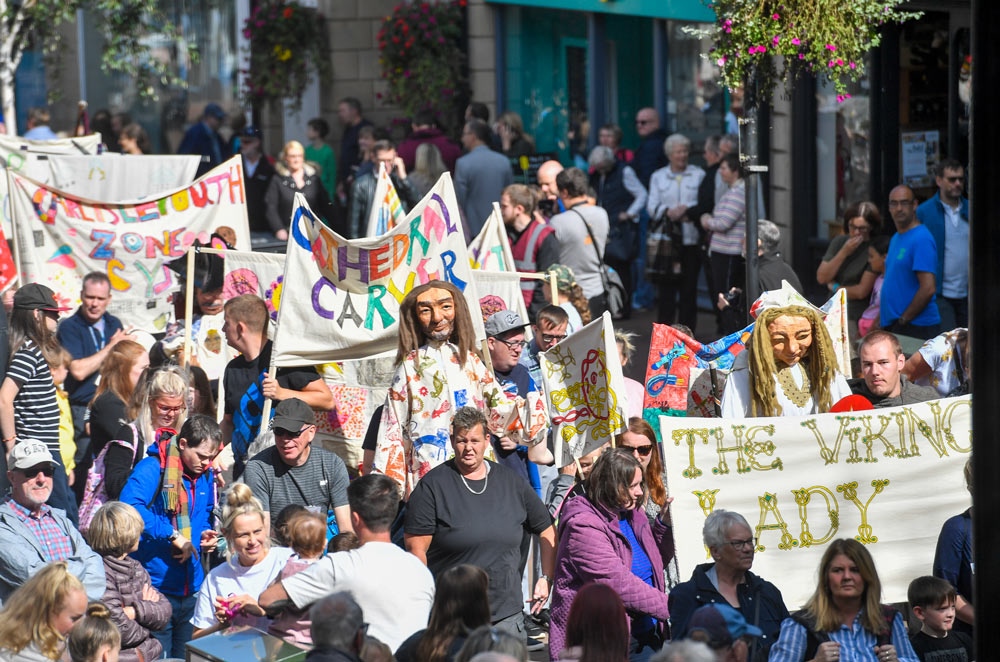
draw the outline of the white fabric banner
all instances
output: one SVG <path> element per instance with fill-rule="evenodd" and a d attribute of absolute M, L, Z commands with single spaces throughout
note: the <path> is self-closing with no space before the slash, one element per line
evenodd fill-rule
<path fill-rule="evenodd" d="M 521 278 L 516 272 L 503 272 L 474 269 L 472 273 L 480 296 L 481 307 L 485 309 L 509 309 L 519 314 L 525 323 L 531 322 L 520 290 Z M 527 336 L 531 336 L 530 327 L 525 329 Z"/>
<path fill-rule="evenodd" d="M 386 233 L 404 220 L 406 213 L 395 188 L 383 162 L 380 162 L 375 192 L 370 211 L 365 236 L 370 238 L 379 236 Z"/>
<path fill-rule="evenodd" d="M 479 234 L 471 241 L 468 247 L 470 258 L 473 268 L 488 271 L 515 272 L 516 268 L 509 240 L 498 203 L 494 202 L 492 211 Z"/>
<path fill-rule="evenodd" d="M 546 352 L 540 353 L 540 363 L 550 419 L 557 439 L 565 442 L 572 457 L 579 458 L 595 449 L 623 430 L 627 424 L 625 409 L 625 386 L 610 313 L 605 312 L 602 316 L 569 336 Z M 562 444 L 556 443 L 555 448 L 556 467 L 562 466 Z"/>
<path fill-rule="evenodd" d="M 266 302 L 272 321 L 276 321 L 281 296 L 285 258 L 285 254 L 246 251 L 228 250 L 224 253 L 224 276 L 223 299 L 228 300 L 244 294 L 254 294 L 262 298 Z"/>
<path fill-rule="evenodd" d="M 250 249 L 242 165 L 236 156 L 187 186 L 146 201 L 97 201 L 72 195 L 10 172 L 10 192 L 20 265 L 25 282 L 39 282 L 50 286 L 63 306 L 78 306 L 81 278 L 91 271 L 102 271 L 110 277 L 113 297 L 108 310 L 135 327 L 152 333 L 164 331 L 173 311 L 168 295 L 178 290 L 177 276 L 166 264 L 183 256 L 196 238 L 207 244 L 212 232 L 229 227 L 238 248 Z"/>
<path fill-rule="evenodd" d="M 451 177 L 446 173 L 401 224 L 379 237 L 348 240 L 317 221 L 302 197 L 297 195 L 287 250 L 283 287 L 297 294 L 282 301 L 272 360 L 279 366 L 320 364 L 331 361 L 365 358 L 396 352 L 399 303 L 413 287 L 436 279 L 449 281 L 462 290 L 469 305 L 478 341 L 485 338 L 482 318 L 478 313 L 479 299 L 473 278 Z"/>
<path fill-rule="evenodd" d="M 69 194 L 97 200 L 137 200 L 155 197 L 188 185 L 195 179 L 200 159 L 198 155 L 125 155 L 110 153 L 98 156 L 64 156 L 50 157 L 39 164 L 47 162 L 50 171 L 48 177 L 44 179 L 27 172 L 28 176 Z"/>
<path fill-rule="evenodd" d="M 883 602 L 905 602 L 909 581 L 931 573 L 937 538 L 943 522 L 971 505 L 962 472 L 971 451 L 971 397 L 964 396 L 900 407 L 816 416 L 731 419 L 659 417 L 670 494 L 674 499 L 671 509 L 681 578 L 689 579 L 695 565 L 711 561 L 701 535 L 706 516 L 718 508 L 738 512 L 746 518 L 758 540 L 752 572 L 778 586 L 790 611 L 800 608 L 816 588 L 819 563 L 829 541 L 850 536 L 865 544 L 874 557 L 883 589 Z"/>

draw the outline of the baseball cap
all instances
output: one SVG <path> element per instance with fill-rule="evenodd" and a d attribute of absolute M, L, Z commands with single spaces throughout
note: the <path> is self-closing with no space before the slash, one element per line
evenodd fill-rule
<path fill-rule="evenodd" d="M 262 139 L 262 131 L 257 127 L 252 125 L 248 125 L 241 131 L 240 135 L 243 137 L 247 137 L 251 138 Z"/>
<path fill-rule="evenodd" d="M 70 309 L 66 307 L 60 307 L 55 300 L 54 293 L 51 289 L 44 285 L 37 283 L 29 283 L 16 291 L 14 295 L 13 304 L 13 309 L 32 310 L 39 310 L 57 312 L 62 312 Z"/>
<path fill-rule="evenodd" d="M 214 103 L 210 103 L 205 106 L 204 115 L 210 115 L 220 120 L 226 119 L 226 112 L 218 104 Z"/>
<path fill-rule="evenodd" d="M 689 621 L 683 638 L 703 641 L 713 649 L 717 650 L 731 645 L 739 638 L 745 636 L 759 637 L 764 634 L 758 627 L 748 624 L 740 612 L 728 605 L 713 603 L 698 608 L 692 615 Z"/>
<path fill-rule="evenodd" d="M 518 313 L 510 310 L 505 310 L 492 314 L 485 323 L 485 330 L 488 337 L 495 337 L 503 334 L 509 331 L 521 329 L 527 326 Z"/>
<path fill-rule="evenodd" d="M 576 283 L 575 276 L 572 270 L 567 266 L 560 264 L 552 264 L 546 272 L 547 275 L 555 275 L 559 291 L 569 291 Z"/>
<path fill-rule="evenodd" d="M 296 432 L 306 426 L 315 424 L 315 412 L 304 402 L 297 398 L 290 398 L 280 401 L 275 408 L 275 415 L 272 422 L 272 429 L 281 429 Z"/>
<path fill-rule="evenodd" d="M 52 455 L 48 448 L 40 441 L 29 439 L 25 439 L 15 445 L 11 452 L 10 461 L 10 469 L 15 470 L 24 470 L 29 469 L 43 463 L 55 464 Z"/>

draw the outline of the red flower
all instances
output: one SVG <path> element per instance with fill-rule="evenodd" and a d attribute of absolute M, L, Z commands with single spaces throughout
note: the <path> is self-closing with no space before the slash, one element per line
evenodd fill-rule
<path fill-rule="evenodd" d="M 293 9 L 290 5 L 284 9 L 282 14 L 285 19 L 291 18 L 293 14 Z"/>

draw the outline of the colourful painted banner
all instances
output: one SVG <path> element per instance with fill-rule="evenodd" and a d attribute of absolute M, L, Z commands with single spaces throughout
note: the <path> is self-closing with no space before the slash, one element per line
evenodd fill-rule
<path fill-rule="evenodd" d="M 516 268 L 510 243 L 498 204 L 494 202 L 492 211 L 479 234 L 470 242 L 468 247 L 470 259 L 474 269 L 480 269 L 485 271 L 514 272 Z"/>
<path fill-rule="evenodd" d="M 570 455 L 575 459 L 591 452 L 623 430 L 627 423 L 624 405 L 625 385 L 614 336 L 614 330 L 610 314 L 606 312 L 602 316 L 540 355 L 542 378 L 549 405 L 549 415 L 557 440 L 564 442 Z M 555 443 L 555 466 L 562 466 L 563 444 Z"/>
<path fill-rule="evenodd" d="M 712 561 L 699 535 L 707 515 L 718 508 L 738 512 L 748 520 L 757 541 L 753 572 L 777 585 L 791 611 L 800 607 L 815 589 L 819 564 L 827 543 L 836 538 L 853 538 L 867 545 L 876 563 L 883 590 L 882 602 L 904 602 L 910 580 L 930 573 L 938 535 L 945 520 L 964 511 L 970 504 L 962 472 L 971 451 L 971 397 L 965 396 L 906 406 L 845 414 L 739 419 L 659 418 L 675 530 L 689 533 L 675 538 L 681 577 L 689 578 L 696 564 Z"/>
<path fill-rule="evenodd" d="M 407 215 L 405 221 L 380 237 L 346 240 L 317 220 L 302 197 L 297 196 L 291 226 L 292 234 L 287 247 L 283 287 L 298 296 L 283 298 L 273 356 L 277 366 L 312 365 L 333 361 L 364 358 L 396 352 L 399 303 L 414 286 L 436 279 L 449 281 L 463 291 L 471 311 L 478 311 L 479 299 L 473 279 L 451 178 L 446 173 L 418 206 Z M 486 338 L 481 315 L 472 314 L 478 341 Z"/>
<path fill-rule="evenodd" d="M 370 238 L 380 236 L 388 232 L 405 219 L 406 213 L 384 163 L 380 162 L 376 188 L 369 216 L 366 234 L 365 236 Z"/>
<path fill-rule="evenodd" d="M 14 173 L 9 173 L 11 199 L 20 265 L 25 282 L 41 282 L 52 288 L 61 304 L 74 307 L 78 304 L 81 278 L 91 270 L 108 274 L 112 285 L 111 312 L 137 328 L 154 333 L 164 331 L 173 311 L 168 295 L 178 290 L 177 276 L 166 264 L 182 256 L 196 239 L 207 243 L 212 232 L 229 228 L 239 249 L 250 247 L 241 159 L 234 157 L 188 186 L 146 201 L 97 201 L 70 195 Z"/>
<path fill-rule="evenodd" d="M 284 254 L 228 250 L 224 254 L 224 275 L 223 297 L 225 301 L 244 294 L 254 294 L 262 298 L 267 304 L 272 321 L 276 321 L 281 298 L 285 258 Z"/>
<path fill-rule="evenodd" d="M 656 429 L 658 416 L 662 414 L 673 416 L 715 416 L 712 399 L 711 368 L 715 369 L 720 398 L 726 376 L 737 354 L 743 351 L 754 325 L 708 344 L 703 344 L 667 325 L 654 324 L 646 367 L 645 389 L 643 415 Z"/>

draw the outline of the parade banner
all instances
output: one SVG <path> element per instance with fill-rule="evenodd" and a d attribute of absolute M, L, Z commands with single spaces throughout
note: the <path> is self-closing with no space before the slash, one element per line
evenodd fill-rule
<path fill-rule="evenodd" d="M 312 365 L 333 361 L 365 358 L 396 352 L 399 305 L 411 288 L 435 279 L 448 281 L 464 292 L 478 340 L 486 339 L 481 315 L 477 314 L 479 299 L 473 279 L 451 177 L 446 173 L 401 224 L 379 237 L 348 240 L 319 222 L 301 196 L 296 196 L 287 251 L 283 287 L 297 295 L 283 298 L 272 360 L 279 366 Z"/>
<path fill-rule="evenodd" d="M 945 520 L 964 511 L 971 504 L 962 471 L 971 451 L 971 397 L 965 396 L 911 405 L 843 414 L 737 419 L 659 418 L 674 530 L 685 534 L 674 536 L 682 578 L 690 577 L 695 565 L 712 561 L 700 535 L 706 516 L 718 508 L 738 512 L 747 519 L 757 540 L 753 572 L 778 586 L 790 611 L 800 608 L 816 587 L 819 564 L 828 542 L 838 538 L 853 538 L 865 544 L 875 559 L 883 591 L 882 602 L 906 602 L 906 588 L 913 578 L 930 574 L 938 535 Z"/>
<path fill-rule="evenodd" d="M 49 157 L 43 161 L 35 161 L 39 165 L 48 164 L 48 176 L 36 176 L 37 167 L 25 175 L 69 194 L 96 200 L 134 200 L 155 197 L 188 185 L 195 179 L 201 157 L 196 155 L 133 155 L 105 154 L 98 156 L 88 156 L 78 155 Z"/>
<path fill-rule="evenodd" d="M 562 440 L 573 458 L 581 458 L 624 430 L 627 424 L 624 401 L 625 387 L 610 314 L 606 311 L 602 316 L 539 355 L 545 394 L 548 398 L 549 414 L 557 441 Z M 562 466 L 563 443 L 555 443 L 555 466 Z"/>
<path fill-rule="evenodd" d="M 0 134 L 0 163 L 6 170 L 17 172 L 47 184 L 45 179 L 38 176 L 40 171 L 47 174 L 48 169 L 44 162 L 50 155 L 97 155 L 102 138 L 98 132 L 90 135 L 76 138 L 47 141 L 28 140 L 15 136 Z M 8 177 L 4 173 L 0 178 L 0 199 L 3 211 L 3 229 L 9 239 L 14 237 L 11 221 L 12 216 L 9 201 Z"/>
<path fill-rule="evenodd" d="M 244 294 L 253 294 L 262 298 L 266 303 L 272 321 L 276 321 L 281 298 L 285 258 L 285 254 L 228 250 L 224 254 L 224 274 L 223 297 L 226 301 Z"/>
<path fill-rule="evenodd" d="M 480 306 L 485 317 L 487 311 L 496 312 L 502 310 L 511 310 L 517 313 L 526 324 L 530 321 L 520 288 L 522 280 L 516 272 L 499 272 L 480 270 L 473 270 L 472 275 L 480 295 Z M 530 327 L 525 327 L 526 339 L 532 336 Z"/>
<path fill-rule="evenodd" d="M 479 234 L 471 241 L 468 247 L 472 268 L 486 271 L 513 272 L 517 270 L 514 260 L 512 250 L 499 207 L 498 203 L 494 202 L 492 211 Z"/>
<path fill-rule="evenodd" d="M 667 325 L 653 324 L 644 385 L 643 417 L 656 429 L 659 415 L 680 416 L 716 416 L 713 401 L 714 393 L 718 393 L 720 400 L 726 377 L 737 354 L 742 352 L 753 328 L 752 324 L 744 329 L 706 345 Z M 714 368 L 716 381 L 714 387 L 711 379 Z"/>
<path fill-rule="evenodd" d="M 406 213 L 384 163 L 380 162 L 375 192 L 371 207 L 365 236 L 371 238 L 385 234 L 405 219 Z"/>
<path fill-rule="evenodd" d="M 178 277 L 166 264 L 186 254 L 188 247 L 197 239 L 207 244 L 212 233 L 221 230 L 235 237 L 236 248 L 250 248 L 242 167 L 238 156 L 214 169 L 188 186 L 145 201 L 99 201 L 74 196 L 13 173 L 8 172 L 19 260 L 25 282 L 40 282 L 52 288 L 62 306 L 78 306 L 81 278 L 92 270 L 108 274 L 113 294 L 108 310 L 136 328 L 155 333 L 164 331 L 173 311 L 168 295 L 178 290 Z"/>

